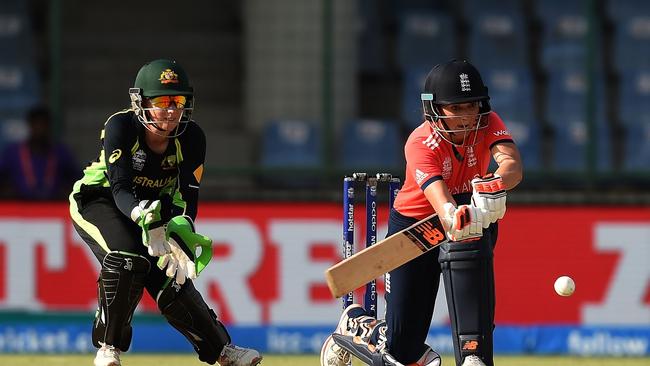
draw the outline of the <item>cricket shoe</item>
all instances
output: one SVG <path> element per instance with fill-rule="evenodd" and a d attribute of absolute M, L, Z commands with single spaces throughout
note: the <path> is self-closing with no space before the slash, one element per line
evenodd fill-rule
<path fill-rule="evenodd" d="M 335 332 L 342 335 L 353 336 L 363 336 L 367 334 L 359 334 L 361 329 L 361 331 L 371 329 L 368 327 L 361 327 L 360 325 L 364 323 L 368 325 L 375 323 L 376 319 L 368 315 L 365 309 L 359 304 L 351 304 L 344 310 L 341 316 Z"/>
<path fill-rule="evenodd" d="M 102 344 L 102 346 L 97 352 L 97 354 L 94 360 L 94 366 L 121 366 L 120 355 L 120 350 L 110 345 Z"/>
<path fill-rule="evenodd" d="M 336 343 L 330 334 L 325 341 L 322 347 L 320 355 L 320 362 L 321 366 L 344 366 L 350 364 L 351 360 L 351 354 L 343 349 Z"/>
<path fill-rule="evenodd" d="M 417 362 L 407 364 L 403 364 L 398 361 L 388 352 L 384 352 L 384 361 L 385 365 L 389 365 L 414 366 L 440 366 L 442 363 L 440 355 L 434 351 L 428 346 L 427 349 Z"/>
<path fill-rule="evenodd" d="M 222 353 L 218 360 L 219 366 L 253 366 L 257 365 L 261 362 L 263 357 L 262 357 L 257 350 L 240 347 L 233 344 L 229 344 L 224 346 Z"/>
<path fill-rule="evenodd" d="M 464 361 L 462 365 L 463 366 L 486 366 L 480 358 L 476 355 L 470 355 L 466 357 L 465 357 Z"/>
<path fill-rule="evenodd" d="M 428 366 L 440 366 L 442 363 L 440 355 L 436 352 L 434 351 L 430 348 L 428 348 L 424 355 L 419 359 L 415 365 Z"/>
<path fill-rule="evenodd" d="M 321 366 L 344 366 L 350 363 L 351 359 L 350 353 L 339 346 L 330 335 L 325 341 L 321 349 L 320 358 Z M 362 317 L 368 317 L 364 308 L 358 304 L 350 304 L 343 312 L 339 320 L 335 333 L 348 336 L 355 336 L 358 328 L 358 319 Z"/>

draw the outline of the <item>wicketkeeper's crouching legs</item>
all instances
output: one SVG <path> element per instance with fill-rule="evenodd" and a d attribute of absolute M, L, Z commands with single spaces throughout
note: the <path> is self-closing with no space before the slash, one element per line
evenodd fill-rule
<path fill-rule="evenodd" d="M 150 263 L 148 259 L 140 255 L 117 252 L 109 252 L 103 259 L 98 282 L 98 300 L 99 306 L 93 326 L 92 335 L 93 344 L 98 348 L 108 345 L 113 346 L 122 351 L 127 351 L 130 346 L 132 335 L 131 321 L 135 310 L 142 296 L 146 277 L 150 269 Z"/>
<path fill-rule="evenodd" d="M 225 345 L 231 342 L 229 334 L 214 312 L 205 302 L 191 281 L 187 281 L 181 286 L 171 281 L 160 293 L 157 299 L 158 307 L 169 323 L 187 338 L 198 354 L 201 361 L 213 364 L 219 359 Z"/>

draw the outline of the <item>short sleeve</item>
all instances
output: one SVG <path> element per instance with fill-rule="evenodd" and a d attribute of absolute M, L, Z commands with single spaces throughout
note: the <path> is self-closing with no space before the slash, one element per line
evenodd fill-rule
<path fill-rule="evenodd" d="M 418 137 L 408 141 L 405 146 L 406 168 L 406 173 L 412 176 L 418 185 L 423 190 L 430 184 L 437 180 L 442 179 L 442 167 L 441 160 L 438 155 L 440 151 L 439 146 L 439 138 L 436 138 L 432 135 L 426 138 Z"/>
<path fill-rule="evenodd" d="M 491 149 L 496 143 L 503 142 L 515 142 L 510 132 L 501 118 L 495 112 L 491 112 L 487 118 L 490 118 L 488 127 L 488 131 L 486 139 L 486 145 Z"/>

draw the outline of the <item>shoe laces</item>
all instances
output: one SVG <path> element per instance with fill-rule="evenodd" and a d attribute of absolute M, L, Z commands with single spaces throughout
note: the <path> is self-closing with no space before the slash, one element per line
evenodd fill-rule
<path fill-rule="evenodd" d="M 479 356 L 475 355 L 468 355 L 465 359 L 463 365 L 464 366 L 485 366 L 485 365 L 482 361 Z"/>
<path fill-rule="evenodd" d="M 237 359 L 243 356 L 247 351 L 247 349 L 231 344 L 224 346 L 224 350 L 223 355 L 224 356 L 229 359 Z"/>
<path fill-rule="evenodd" d="M 120 362 L 120 355 L 121 351 L 115 347 L 111 345 L 101 344 L 101 347 L 99 351 L 101 352 L 102 357 L 107 358 L 112 358 Z"/>
<path fill-rule="evenodd" d="M 350 362 L 351 354 L 347 351 L 339 346 L 335 344 L 331 347 L 333 347 L 333 352 L 336 356 L 337 361 L 340 361 L 340 363 L 348 364 Z M 335 347 L 339 348 L 338 349 L 338 350 L 334 348 Z"/>

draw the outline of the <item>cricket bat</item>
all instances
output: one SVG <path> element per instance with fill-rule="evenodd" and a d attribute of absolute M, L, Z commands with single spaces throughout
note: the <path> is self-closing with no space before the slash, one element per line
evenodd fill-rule
<path fill-rule="evenodd" d="M 325 271 L 325 275 L 328 286 L 333 296 L 338 298 L 364 285 L 370 281 L 408 262 L 426 252 L 448 241 L 445 230 L 436 213 L 432 214 L 409 227 L 388 237 L 365 249 L 337 263 Z"/>

